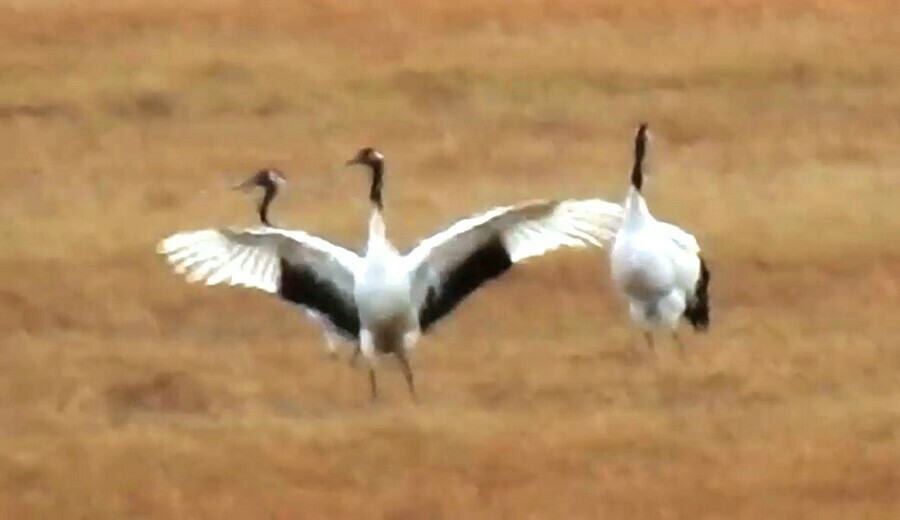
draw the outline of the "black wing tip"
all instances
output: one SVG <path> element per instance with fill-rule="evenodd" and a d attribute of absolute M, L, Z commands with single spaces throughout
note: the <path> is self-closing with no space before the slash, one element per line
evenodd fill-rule
<path fill-rule="evenodd" d="M 708 330 L 710 323 L 710 307 L 709 292 L 710 272 L 704 258 L 698 255 L 700 262 L 700 276 L 695 287 L 695 291 L 692 300 L 685 310 L 684 315 L 686 319 L 690 322 L 694 329 L 700 332 L 704 332 Z"/>

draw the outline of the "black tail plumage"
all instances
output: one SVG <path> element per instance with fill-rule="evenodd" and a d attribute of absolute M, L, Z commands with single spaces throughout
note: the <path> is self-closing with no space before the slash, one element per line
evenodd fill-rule
<path fill-rule="evenodd" d="M 709 328 L 710 319 L 709 314 L 710 310 L 709 301 L 709 294 L 708 290 L 710 278 L 710 273 L 703 258 L 700 256 L 700 276 L 697 282 L 693 299 L 688 304 L 683 315 L 697 331 L 705 331 Z"/>

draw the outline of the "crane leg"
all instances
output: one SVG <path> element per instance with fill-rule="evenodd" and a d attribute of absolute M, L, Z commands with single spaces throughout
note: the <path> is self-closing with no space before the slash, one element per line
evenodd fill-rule
<path fill-rule="evenodd" d="M 366 359 L 369 365 L 369 381 L 372 401 L 376 401 L 378 396 L 375 370 L 377 362 L 375 348 L 372 335 L 368 330 L 362 330 L 360 336 L 360 340 L 358 348 L 358 352 L 354 352 L 354 358 L 360 351 Z"/>
<path fill-rule="evenodd" d="M 677 332 L 673 331 L 672 334 L 673 341 L 675 342 L 678 348 L 680 356 L 684 356 L 685 352 L 685 346 L 678 335 Z"/>
<path fill-rule="evenodd" d="M 645 330 L 644 334 L 645 342 L 647 343 L 648 347 L 651 351 L 654 350 L 654 342 L 653 337 L 651 332 Z"/>
<path fill-rule="evenodd" d="M 377 388 L 377 384 L 375 370 L 374 366 L 370 366 L 369 371 L 369 377 L 371 397 L 372 401 L 377 401 L 378 395 Z"/>
<path fill-rule="evenodd" d="M 411 398 L 415 403 L 416 397 L 414 379 L 407 353 L 404 347 L 400 347 L 395 350 L 395 354 L 400 364 L 401 369 L 405 378 Z"/>
<path fill-rule="evenodd" d="M 336 337 L 329 333 L 326 333 L 326 346 L 327 354 L 330 360 L 335 361 L 338 359 L 338 355 L 337 350 L 338 341 Z"/>
<path fill-rule="evenodd" d="M 360 346 L 358 344 L 353 347 L 355 348 L 354 349 L 352 355 L 349 361 L 349 366 L 351 367 L 355 367 L 359 357 L 361 350 Z"/>

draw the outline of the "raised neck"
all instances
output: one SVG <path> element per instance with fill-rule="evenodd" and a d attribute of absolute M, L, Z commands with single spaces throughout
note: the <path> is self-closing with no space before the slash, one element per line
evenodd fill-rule
<path fill-rule="evenodd" d="M 372 174 L 369 198 L 374 207 L 379 211 L 383 210 L 383 201 L 382 194 L 384 170 L 384 162 L 380 159 L 369 164 Z"/>
<path fill-rule="evenodd" d="M 268 217 L 269 206 L 277 194 L 278 188 L 276 184 L 272 183 L 264 185 L 264 194 L 259 204 L 258 208 L 259 218 L 263 224 L 270 227 L 274 227 Z"/>
<path fill-rule="evenodd" d="M 631 182 L 632 188 L 636 191 L 640 193 L 643 186 L 643 182 L 644 178 L 643 172 L 642 159 L 636 159 L 636 160 L 633 166 L 631 174 Z"/>
<path fill-rule="evenodd" d="M 643 196 L 633 185 L 629 190 L 625 200 L 624 215 L 622 225 L 624 229 L 634 230 L 643 226 L 647 223 L 653 220 L 652 214 L 650 213 Z"/>
<path fill-rule="evenodd" d="M 631 175 L 631 186 L 639 193 L 643 187 L 644 177 L 644 160 L 646 152 L 647 138 L 647 124 L 641 124 L 635 136 L 634 145 L 634 154 L 633 165 Z"/>

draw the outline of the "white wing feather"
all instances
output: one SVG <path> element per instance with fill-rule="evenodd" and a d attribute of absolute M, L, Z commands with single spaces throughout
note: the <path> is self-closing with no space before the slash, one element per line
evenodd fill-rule
<path fill-rule="evenodd" d="M 352 278 L 360 260 L 359 255 L 319 238 L 300 231 L 289 231 L 266 227 L 241 230 L 221 229 L 210 229 L 177 233 L 158 243 L 157 252 L 165 256 L 178 274 L 184 274 L 189 282 L 205 281 L 207 285 L 224 284 L 254 288 L 270 293 L 277 293 L 280 273 L 280 261 L 284 259 L 293 263 L 314 265 L 322 277 L 339 281 L 348 277 Z"/>
<path fill-rule="evenodd" d="M 511 262 L 515 263 L 563 247 L 607 246 L 615 236 L 623 217 L 621 205 L 598 199 L 558 201 L 534 201 L 512 206 L 496 208 L 481 215 L 458 221 L 445 230 L 420 242 L 405 258 L 409 272 L 413 273 L 413 301 L 420 305 L 425 302 L 431 289 L 436 289 L 454 270 L 463 265 L 482 247 L 499 238 Z M 494 275 L 487 271 L 479 273 L 477 266 L 471 276 L 487 278 L 472 282 L 477 285 Z M 461 298 L 468 294 L 467 290 L 455 296 Z"/>
<path fill-rule="evenodd" d="M 483 214 L 458 221 L 446 229 L 420 242 L 406 257 L 413 268 L 422 264 L 432 257 L 451 250 L 460 255 L 467 255 L 469 249 L 478 246 L 487 234 L 499 232 L 512 261 L 517 262 L 562 247 L 606 246 L 614 237 L 621 223 L 623 212 L 621 205 L 598 199 L 551 201 L 534 201 L 514 206 L 495 208 Z"/>
<path fill-rule="evenodd" d="M 621 205 L 598 199 L 561 201 L 549 214 L 540 218 L 526 219 L 511 225 L 503 231 L 503 239 L 511 258 L 514 263 L 531 257 L 538 256 L 562 247 L 584 247 L 588 246 L 603 247 L 613 239 L 620 225 L 623 213 Z"/>

